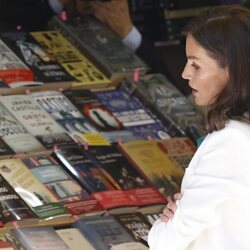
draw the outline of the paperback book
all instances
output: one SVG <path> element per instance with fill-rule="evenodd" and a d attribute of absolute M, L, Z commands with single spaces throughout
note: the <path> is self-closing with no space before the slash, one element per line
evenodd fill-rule
<path fill-rule="evenodd" d="M 0 160 L 0 173 L 6 180 L 14 189 L 32 210 L 41 220 L 48 219 L 54 219 L 58 217 L 62 218 L 66 218 L 70 216 L 66 209 L 61 206 L 55 197 L 50 193 L 48 189 L 44 187 L 42 183 L 38 181 L 38 180 L 32 173 L 23 163 L 21 160 L 15 159 Z"/>

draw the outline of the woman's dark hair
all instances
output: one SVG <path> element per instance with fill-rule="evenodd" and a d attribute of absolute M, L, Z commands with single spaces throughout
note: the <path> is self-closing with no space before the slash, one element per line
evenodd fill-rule
<path fill-rule="evenodd" d="M 249 121 L 250 107 L 250 21 L 250 10 L 241 6 L 235 5 L 227 5 L 210 8 L 198 16 L 192 19 L 183 32 L 186 35 L 190 35 L 207 51 L 210 56 L 218 61 L 223 68 L 227 68 L 228 72 L 228 83 L 221 93 L 217 97 L 216 102 L 211 105 L 207 117 L 207 131 L 210 132 L 223 128 L 229 119 Z"/>

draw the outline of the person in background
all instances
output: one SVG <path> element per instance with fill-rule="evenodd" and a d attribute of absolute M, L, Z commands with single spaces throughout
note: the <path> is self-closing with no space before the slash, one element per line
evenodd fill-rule
<path fill-rule="evenodd" d="M 209 9 L 191 21 L 185 30 L 186 38 L 186 50 L 187 62 L 182 75 L 187 80 L 192 92 L 196 104 L 209 107 L 207 118 L 207 134 L 186 170 L 182 183 L 181 194 L 178 194 L 176 202 L 169 202 L 164 210 L 161 218 L 155 222 L 149 233 L 148 242 L 151 250 L 210 250 L 250 250 L 250 244 L 249 230 L 250 226 L 250 142 L 250 76 L 249 72 L 250 54 L 250 10 L 244 7 L 226 5 Z"/>

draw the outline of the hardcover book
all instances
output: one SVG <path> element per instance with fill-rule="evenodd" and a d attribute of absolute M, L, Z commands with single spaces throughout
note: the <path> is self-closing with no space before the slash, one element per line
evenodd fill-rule
<path fill-rule="evenodd" d="M 110 82 L 103 73 L 98 70 L 82 53 L 57 31 L 43 31 L 41 32 L 32 32 L 30 33 L 39 43 L 52 57 L 57 59 L 57 60 L 68 73 L 74 77 L 77 81 L 73 83 L 72 87 L 83 87 L 92 88 L 96 87 L 100 88 L 102 87 L 106 87 Z"/>
<path fill-rule="evenodd" d="M 45 149 L 40 143 L 37 139 L 27 132 L 27 131 L 17 120 L 5 107 L 0 101 L 0 136 L 3 141 L 16 153 L 30 153 L 35 152 L 44 151 Z"/>
<path fill-rule="evenodd" d="M 1 174 L 0 175 L 0 218 L 1 224 L 5 224 L 11 223 L 16 221 L 21 222 L 25 220 L 34 222 L 37 218 L 37 217 L 28 206 L 21 198 L 16 192 L 10 184 L 5 180 Z"/>
<path fill-rule="evenodd" d="M 50 24 L 51 27 L 61 33 L 66 37 L 97 65 L 104 72 L 110 77 L 112 82 L 119 83 L 121 79 L 128 75 L 133 75 L 135 70 L 139 71 L 140 74 L 145 74 L 149 69 L 147 65 L 120 41 L 120 39 L 113 34 L 106 26 L 91 15 L 84 14 L 83 16 L 77 16 L 64 22 L 58 17 L 53 18 Z"/>
<path fill-rule="evenodd" d="M 157 186 L 159 191 L 167 197 L 172 195 L 180 190 L 180 186 L 184 172 L 182 168 L 178 165 L 171 161 L 169 157 L 163 152 L 157 144 L 157 141 L 150 141 L 140 140 L 142 141 L 127 142 L 119 145 L 120 147 L 127 156 L 134 164 L 136 166 L 143 171 L 147 178 L 151 180 L 154 185 Z"/>
<path fill-rule="evenodd" d="M 42 108 L 46 110 L 60 126 L 65 129 L 74 141 L 80 144 L 84 144 L 86 141 L 84 138 L 84 134 L 98 133 L 94 126 L 90 124 L 86 117 L 83 116 L 80 112 L 70 101 L 64 94 L 59 91 L 54 91 L 49 91 L 34 92 L 30 94 Z"/>
<path fill-rule="evenodd" d="M 10 49 L 33 71 L 35 80 L 47 84 L 54 84 L 59 87 L 69 87 L 75 79 L 60 65 L 58 61 L 43 49 L 39 44 L 28 32 L 22 31 L 13 31 L 11 32 L 4 32 L 0 34 L 0 38 L 7 43 Z"/>
<path fill-rule="evenodd" d="M 85 235 L 81 234 L 79 230 L 75 228 L 67 228 L 65 229 L 60 229 L 56 230 L 56 232 L 62 239 L 67 245 L 70 249 L 71 250 L 78 250 L 82 248 L 82 249 L 87 250 L 96 250 L 84 236 Z"/>
<path fill-rule="evenodd" d="M 67 208 L 69 212 L 73 215 L 82 216 L 100 213 L 103 213 L 103 209 L 98 201 L 90 196 L 85 189 L 78 184 L 57 162 L 53 157 L 42 156 L 24 159 L 22 160 L 26 166 L 27 166 L 36 177 L 57 199 L 63 206 Z"/>
<path fill-rule="evenodd" d="M 135 135 L 139 135 L 141 139 L 145 139 L 149 136 L 154 138 L 161 139 L 169 138 L 168 133 L 160 122 L 153 117 L 146 109 L 144 105 L 137 99 L 131 96 L 125 89 L 119 88 L 119 89 L 103 91 L 94 92 L 94 93 L 103 105 L 107 107 L 117 118 L 123 125 L 127 130 L 132 131 Z"/>
<path fill-rule="evenodd" d="M 48 189 L 44 187 L 32 173 L 23 163 L 21 160 L 15 159 L 0 160 L 0 172 L 2 175 L 26 203 L 35 213 L 40 219 L 53 219 L 57 217 L 69 217 L 69 213 L 59 203 L 55 197 L 50 193 Z"/>
<path fill-rule="evenodd" d="M 0 249 L 3 250 L 27 250 L 21 243 L 18 239 L 19 238 L 15 237 L 11 229 L 1 229 L 0 232 Z"/>
<path fill-rule="evenodd" d="M 27 250 L 70 250 L 70 249 L 64 242 L 52 227 L 46 226 L 41 226 L 37 227 L 26 227 L 14 229 L 13 232 L 14 236 L 19 239 L 19 240 L 24 246 Z"/>
<path fill-rule="evenodd" d="M 179 132 L 190 137 L 195 141 L 203 134 L 203 130 L 202 126 L 204 122 L 204 117 L 186 97 L 163 75 L 159 74 L 150 74 L 146 76 L 140 77 L 138 82 L 134 83 L 132 78 L 128 79 L 124 81 L 123 86 L 129 90 L 129 92 L 136 96 L 149 106 L 155 107 L 157 111 L 164 120 L 169 132 L 171 136 L 176 136 L 176 130 L 179 130 Z"/>
<path fill-rule="evenodd" d="M 10 113 L 17 118 L 18 121 L 26 128 L 28 132 L 34 136 L 48 149 L 52 149 L 54 145 L 60 145 L 67 144 L 73 141 L 63 128 L 57 124 L 49 114 L 29 95 L 9 95 L 7 96 L 2 96 L 1 102 Z"/>
<path fill-rule="evenodd" d="M 113 216 L 109 215 L 110 216 L 95 216 L 87 217 L 80 219 L 73 223 L 73 227 L 78 228 L 81 232 L 94 247 L 97 250 L 109 250 L 112 245 L 134 241 L 133 239 L 121 225 L 117 222 Z"/>
<path fill-rule="evenodd" d="M 165 140 L 159 140 L 157 144 L 169 157 L 172 161 L 176 162 L 179 165 L 184 169 L 188 166 L 193 156 L 196 151 L 196 147 L 191 140 L 187 137 L 180 137 L 176 138 L 173 138 Z"/>
<path fill-rule="evenodd" d="M 135 211 L 136 207 L 135 201 L 131 199 L 131 197 L 122 190 L 117 183 L 104 168 L 101 167 L 99 162 L 93 157 L 89 150 L 85 150 L 80 147 L 64 147 L 54 151 L 55 157 L 58 161 L 68 172 L 72 176 L 77 180 L 79 184 L 83 186 L 92 196 L 98 200 L 105 209 L 109 209 L 111 212 L 115 212 L 119 210 L 125 211 L 129 211 L 131 210 Z"/>
<path fill-rule="evenodd" d="M 18 57 L 7 45 L 1 38 L 0 40 L 0 80 L 2 84 L 1 88 L 1 92 L 5 87 L 8 91 L 9 86 L 10 88 L 14 88 L 16 87 L 18 82 L 30 81 L 31 83 L 34 79 L 34 77 L 33 73 Z"/>

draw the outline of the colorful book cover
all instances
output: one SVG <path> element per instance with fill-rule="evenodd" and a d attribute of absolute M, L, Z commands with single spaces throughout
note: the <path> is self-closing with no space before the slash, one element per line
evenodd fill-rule
<path fill-rule="evenodd" d="M 24 245 L 27 250 L 70 250 L 70 249 L 64 242 L 52 227 L 47 226 L 41 226 L 37 227 L 28 227 L 18 228 L 13 230 L 13 235 Z"/>
<path fill-rule="evenodd" d="M 69 217 L 69 213 L 60 205 L 55 196 L 52 195 L 49 191 L 32 173 L 24 164 L 21 160 L 15 159 L 9 159 L 5 160 L 0 160 L 0 172 L 2 175 L 26 203 L 36 214 L 41 219 L 53 219 L 57 217 Z"/>
<path fill-rule="evenodd" d="M 37 217 L 28 206 L 21 198 L 11 185 L 5 180 L 1 174 L 0 175 L 0 220 L 3 224 L 7 224 L 15 221 L 30 220 L 35 220 Z"/>
<path fill-rule="evenodd" d="M 32 81 L 34 80 L 34 76 L 33 72 L 29 69 L 27 65 L 25 65 L 22 61 L 8 46 L 1 38 L 0 41 L 0 77 L 4 87 L 9 88 L 7 87 L 14 88 L 17 82 Z"/>
<path fill-rule="evenodd" d="M 103 73 L 96 68 L 79 50 L 62 35 L 56 31 L 43 31 L 39 32 L 32 32 L 30 33 L 49 54 L 56 59 L 68 73 L 74 77 L 77 81 L 73 83 L 73 87 L 87 87 L 91 88 L 98 87 L 104 87 L 111 83 L 110 82 Z"/>
<path fill-rule="evenodd" d="M 35 152 L 44 151 L 45 149 L 37 139 L 27 132 L 27 131 L 10 112 L 6 109 L 4 105 L 0 102 L 0 136 L 5 143 L 16 153 L 20 153 Z"/>
<path fill-rule="evenodd" d="M 89 193 L 72 178 L 57 162 L 53 157 L 45 156 L 40 156 L 38 157 L 27 158 L 22 160 L 26 166 L 27 166 L 40 182 L 44 184 L 47 189 L 53 194 L 62 205 L 68 209 L 70 213 L 77 216 L 82 215 L 97 213 L 102 213 L 104 209 L 101 206 L 97 200 L 92 198 Z"/>
<path fill-rule="evenodd" d="M 48 149 L 52 149 L 54 145 L 61 145 L 69 143 L 73 141 L 63 128 L 57 124 L 51 116 L 29 95 L 10 95 L 1 97 L 1 102 L 10 113 L 17 118 L 18 121 L 26 128 L 28 132 L 34 136 Z"/>
<path fill-rule="evenodd" d="M 103 105 L 107 107 L 117 118 L 121 122 L 125 128 L 133 133 L 141 138 L 145 139 L 149 136 L 160 139 L 169 138 L 168 132 L 165 129 L 162 124 L 151 115 L 139 100 L 131 96 L 125 89 L 119 88 L 119 89 L 104 91 L 94 92 L 94 93 Z"/>
<path fill-rule="evenodd" d="M 160 148 L 157 144 L 157 141 L 150 140 L 140 140 L 142 141 L 127 142 L 119 145 L 120 147 L 130 160 L 145 174 L 158 189 L 160 192 L 166 196 L 170 196 L 177 192 L 179 192 L 182 179 L 184 172 L 182 168 L 174 163 Z"/>
<path fill-rule="evenodd" d="M 53 118 L 64 130 L 68 132 L 68 133 L 74 141 L 80 144 L 85 144 L 86 140 L 84 138 L 84 134 L 98 133 L 94 126 L 90 123 L 70 101 L 64 94 L 59 91 L 50 91 L 34 92 L 30 94 L 42 108 L 46 110 L 46 112 L 50 114 Z"/>
<path fill-rule="evenodd" d="M 79 184 L 83 186 L 92 196 L 98 200 L 105 209 L 112 209 L 112 210 L 120 208 L 124 210 L 130 207 L 135 209 L 136 204 L 120 187 L 117 183 L 104 168 L 101 167 L 99 162 L 93 157 L 89 150 L 85 150 L 80 147 L 63 147 L 65 148 L 60 148 L 54 152 L 54 154 L 59 163 L 77 180 Z"/>
<path fill-rule="evenodd" d="M 45 83 L 65 83 L 65 87 L 67 82 L 71 83 L 75 80 L 72 76 L 68 74 L 66 70 L 59 64 L 57 60 L 45 51 L 39 44 L 28 32 L 22 31 L 13 31 L 9 32 L 4 32 L 0 34 L 0 38 L 7 43 L 9 47 L 33 72 L 36 80 Z"/>
<path fill-rule="evenodd" d="M 109 215 L 110 216 L 93 216 L 80 219 L 76 221 L 73 225 L 73 227 L 79 229 L 81 232 L 94 247 L 97 250 L 109 250 L 112 245 L 134 241 L 133 239 L 121 225 L 117 222 L 113 216 Z"/>
<path fill-rule="evenodd" d="M 147 65 L 120 41 L 120 39 L 113 34 L 108 28 L 95 18 L 92 16 L 84 14 L 84 16 L 76 16 L 63 22 L 60 18 L 56 17 L 50 22 L 50 26 L 61 33 L 66 37 L 76 46 L 82 51 L 99 67 L 111 78 L 112 82 L 118 82 L 127 75 L 133 75 L 135 70 L 138 70 L 140 74 L 145 74 L 149 69 Z"/>

